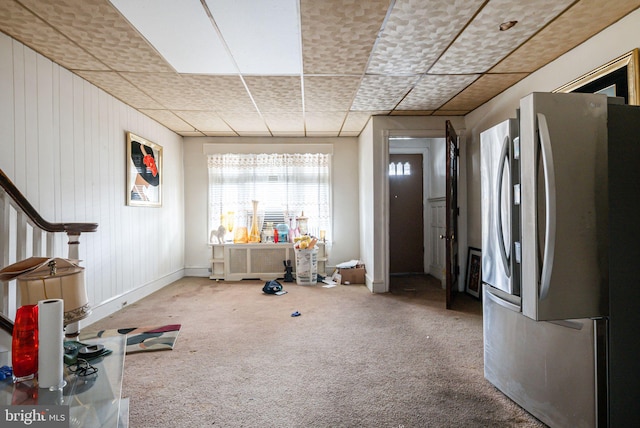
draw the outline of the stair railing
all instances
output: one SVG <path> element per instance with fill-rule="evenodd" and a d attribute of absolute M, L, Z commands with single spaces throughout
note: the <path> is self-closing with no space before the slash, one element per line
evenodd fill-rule
<path fill-rule="evenodd" d="M 54 233 L 67 233 L 68 241 L 68 259 L 79 260 L 79 246 L 81 233 L 97 231 L 98 223 L 52 223 L 44 219 L 35 209 L 0 168 L 0 234 L 0 268 L 24 259 L 30 256 L 54 257 Z M 11 334 L 18 302 L 18 298 L 15 287 L 9 287 L 0 283 L 0 329 Z"/>

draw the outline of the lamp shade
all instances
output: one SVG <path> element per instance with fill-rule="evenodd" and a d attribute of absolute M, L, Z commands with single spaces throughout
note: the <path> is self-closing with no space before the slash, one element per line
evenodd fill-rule
<path fill-rule="evenodd" d="M 40 300 L 59 299 L 64 300 L 64 326 L 83 319 L 90 315 L 91 309 L 89 304 L 85 286 L 84 268 L 78 265 L 73 261 L 60 258 L 47 259 L 34 257 L 12 265 L 1 271 L 6 274 L 13 272 L 20 291 L 21 305 L 36 305 Z"/>

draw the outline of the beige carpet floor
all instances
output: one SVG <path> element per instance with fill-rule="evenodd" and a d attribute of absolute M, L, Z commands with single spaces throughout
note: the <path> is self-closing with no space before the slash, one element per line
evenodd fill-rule
<path fill-rule="evenodd" d="M 511 401 L 483 378 L 482 303 L 469 295 L 458 294 L 452 310 L 444 310 L 444 292 L 432 277 L 394 278 L 391 293 L 372 294 L 362 284 L 329 288 L 282 283 L 288 293 L 281 296 L 263 295 L 261 281 L 218 282 L 203 278 L 184 278 L 92 325 L 83 327 L 85 331 L 144 325 L 183 324 L 174 350 L 126 355 L 122 397 L 130 397 L 130 424 L 132 428 L 159 427 L 544 427 L 541 423 Z M 298 318 L 290 315 L 295 311 L 302 313 Z"/>

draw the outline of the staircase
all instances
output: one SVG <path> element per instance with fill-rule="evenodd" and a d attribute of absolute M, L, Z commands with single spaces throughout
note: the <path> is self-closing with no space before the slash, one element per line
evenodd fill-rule
<path fill-rule="evenodd" d="M 0 268 L 7 266 L 32 256 L 49 257 L 66 257 L 54 254 L 54 238 L 56 233 L 66 233 L 68 238 L 68 259 L 79 259 L 79 239 L 82 232 L 95 232 L 98 227 L 98 223 L 52 223 L 44 219 L 34 208 L 0 168 Z M 20 304 L 16 288 L 15 280 L 0 284 L 0 348 L 10 346 L 15 313 Z"/>

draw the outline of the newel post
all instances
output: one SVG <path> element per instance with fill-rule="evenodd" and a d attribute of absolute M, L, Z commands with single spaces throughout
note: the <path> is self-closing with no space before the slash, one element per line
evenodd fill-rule
<path fill-rule="evenodd" d="M 71 260 L 75 260 L 79 261 L 79 246 L 80 242 L 79 240 L 81 232 L 67 230 L 68 244 L 68 258 Z M 78 321 L 69 323 L 65 327 L 65 334 L 66 338 L 70 339 L 75 338 L 79 335 L 80 326 Z"/>

